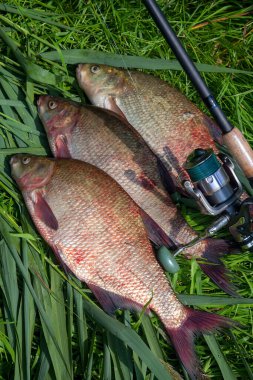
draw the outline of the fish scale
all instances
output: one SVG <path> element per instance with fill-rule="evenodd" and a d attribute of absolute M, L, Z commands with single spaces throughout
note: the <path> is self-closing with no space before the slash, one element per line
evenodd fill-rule
<path fill-rule="evenodd" d="M 213 137 L 221 144 L 221 133 L 215 123 L 206 115 L 202 112 L 179 91 L 157 77 L 137 71 L 128 71 L 103 65 L 95 65 L 100 68 L 94 74 L 91 70 L 93 64 L 80 64 L 77 69 L 77 78 L 80 86 L 85 92 L 93 104 L 113 111 L 124 117 L 143 138 L 156 155 L 162 160 L 170 174 L 176 186 L 181 186 L 178 178 L 184 170 L 183 166 L 189 154 L 196 148 L 211 149 L 217 152 Z"/>
<path fill-rule="evenodd" d="M 130 128 L 126 129 L 122 128 L 122 122 L 116 116 L 94 107 L 90 107 L 80 108 L 78 104 L 75 105 L 63 99 L 47 96 L 41 96 L 39 102 L 39 113 L 46 129 L 52 151 L 55 156 L 60 157 L 62 153 L 57 151 L 56 144 L 57 135 L 63 135 L 65 129 L 68 136 L 68 130 L 73 128 L 67 146 L 71 157 L 85 161 L 93 164 L 105 171 L 117 181 L 130 195 L 141 208 L 156 221 L 159 225 L 171 239 L 175 239 L 178 244 L 183 244 L 198 236 L 185 222 L 169 197 L 161 181 L 157 166 L 157 159 L 145 144 L 140 141 L 140 140 Z M 140 179 L 142 175 L 148 181 L 152 180 L 154 187 L 151 191 L 143 186 Z M 51 115 L 47 105 L 50 100 L 54 100 L 58 106 Z M 62 118 L 62 109 L 68 110 Z M 171 223 L 171 220 L 176 220 L 176 225 Z M 76 114 L 78 114 L 78 121 L 76 121 Z M 51 126 L 54 128 L 51 133 Z M 72 114 L 72 118 L 68 117 Z"/>
<path fill-rule="evenodd" d="M 160 177 L 158 161 L 156 157 L 135 130 L 125 121 L 111 112 L 94 106 L 85 106 L 60 98 L 44 95 L 38 99 L 38 108 L 39 114 L 45 128 L 52 152 L 56 157 L 73 158 L 88 162 L 102 169 L 119 183 L 145 213 L 144 220 L 150 238 L 157 246 L 166 245 L 173 249 L 177 246 L 186 244 L 197 237 L 197 233 L 189 227 L 171 200 Z M 228 282 L 228 274 L 223 264 L 219 259 L 220 255 L 228 252 L 230 248 L 224 240 L 205 239 L 182 252 L 188 258 L 194 257 L 201 260 L 200 266 L 204 271 L 217 285 L 230 294 L 235 295 L 235 288 Z"/>
<path fill-rule="evenodd" d="M 140 209 L 115 181 L 99 169 L 89 164 L 69 159 L 56 160 L 44 157 L 24 155 L 16 155 L 11 158 L 12 174 L 21 190 L 29 211 L 38 230 L 65 267 L 72 271 L 81 281 L 85 281 L 105 310 L 111 312 L 118 308 L 128 308 L 140 311 L 145 306 L 159 316 L 183 364 L 193 379 L 203 379 L 193 347 L 193 334 L 223 327 L 232 327 L 233 323 L 224 317 L 191 309 L 181 304 L 167 280 L 161 268 L 157 262 L 140 215 Z"/>

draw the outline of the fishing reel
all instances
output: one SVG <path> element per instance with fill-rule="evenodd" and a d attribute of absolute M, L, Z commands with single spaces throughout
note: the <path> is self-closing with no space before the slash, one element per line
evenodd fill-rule
<path fill-rule="evenodd" d="M 253 251 L 253 234 L 251 230 L 251 221 L 250 208 L 253 204 L 253 198 L 248 198 L 243 201 L 239 200 L 243 192 L 242 186 L 235 172 L 235 168 L 233 163 L 229 157 L 223 154 L 215 155 L 211 149 L 196 149 L 192 154 L 188 156 L 185 167 L 190 179 L 183 182 L 184 189 L 197 203 L 203 213 L 214 216 L 222 215 L 206 230 L 210 237 L 227 225 L 230 232 L 236 242 L 240 245 L 243 250 L 249 250 Z"/>
<path fill-rule="evenodd" d="M 174 274 L 178 270 L 174 257 L 187 248 L 194 245 L 205 238 L 213 236 L 224 227 L 228 227 L 230 233 L 235 241 L 242 250 L 248 250 L 253 252 L 253 234 L 252 227 L 253 207 L 251 216 L 250 208 L 253 206 L 253 196 L 242 201 L 240 198 L 243 192 L 242 186 L 236 174 L 234 165 L 230 158 L 224 154 L 215 155 L 212 149 L 203 149 L 199 148 L 194 150 L 188 157 L 184 167 L 188 175 L 188 179 L 182 179 L 182 185 L 186 192 L 191 198 L 195 200 L 202 213 L 217 217 L 213 223 L 200 235 L 195 239 L 173 252 L 173 257 L 165 251 L 166 247 L 161 247 L 158 253 L 158 258 L 164 268 Z"/>

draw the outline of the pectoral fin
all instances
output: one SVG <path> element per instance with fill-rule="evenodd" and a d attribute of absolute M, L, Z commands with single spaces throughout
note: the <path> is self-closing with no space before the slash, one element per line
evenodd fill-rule
<path fill-rule="evenodd" d="M 34 202 L 33 200 L 34 207 L 34 211 L 37 217 L 45 224 L 50 228 L 54 230 L 58 230 L 58 222 L 52 210 L 40 192 L 36 193 L 36 194 Z"/>
<path fill-rule="evenodd" d="M 56 152 L 58 158 L 71 158 L 71 157 L 67 143 L 67 140 L 66 136 L 62 135 L 58 135 L 56 138 L 55 142 L 55 146 Z"/>
<path fill-rule="evenodd" d="M 115 98 L 112 96 L 108 96 L 105 101 L 105 108 L 110 110 L 112 111 L 125 120 L 127 119 L 117 104 Z"/>

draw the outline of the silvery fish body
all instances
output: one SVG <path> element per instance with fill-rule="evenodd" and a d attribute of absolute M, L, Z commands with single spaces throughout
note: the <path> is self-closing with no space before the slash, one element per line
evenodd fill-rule
<path fill-rule="evenodd" d="M 77 78 L 80 86 L 85 92 L 93 104 L 113 111 L 126 118 L 131 125 L 136 129 L 156 155 L 161 159 L 169 172 L 176 186 L 181 186 L 181 180 L 186 175 L 183 167 L 189 154 L 196 148 L 211 149 L 217 152 L 213 137 L 221 143 L 221 132 L 215 123 L 201 111 L 179 91 L 157 77 L 137 71 L 124 70 L 104 65 L 88 64 L 80 64 L 77 69 Z"/>
<path fill-rule="evenodd" d="M 184 365 L 193 379 L 202 377 L 193 348 L 193 336 L 195 332 L 207 331 L 214 328 L 231 326 L 232 322 L 220 316 L 190 309 L 181 304 L 177 298 L 156 260 L 142 221 L 139 208 L 114 180 L 97 168 L 89 164 L 69 159 L 56 160 L 43 157 L 24 155 L 17 155 L 11 158 L 12 174 L 21 190 L 31 216 L 39 232 L 51 247 L 64 266 L 71 270 L 80 280 L 85 281 L 105 310 L 111 312 L 120 307 L 140 310 L 147 304 L 147 310 L 155 312 L 163 323 Z"/>
<path fill-rule="evenodd" d="M 171 248 L 188 243 L 197 236 L 196 232 L 189 227 L 171 200 L 164 186 L 159 173 L 160 162 L 140 137 L 128 123 L 109 111 L 93 106 L 85 106 L 63 99 L 46 95 L 40 97 L 38 101 L 38 109 L 40 117 L 46 130 L 51 149 L 55 157 L 70 158 L 78 159 L 92 164 L 103 170 L 118 182 L 144 212 L 142 216 L 150 239 L 158 246 L 165 245 Z M 189 258 L 194 257 L 200 259 L 200 265 L 204 272 L 213 279 L 213 281 L 225 291 L 234 295 L 236 290 L 228 282 L 226 271 L 222 263 L 219 259 L 219 256 L 229 251 L 229 245 L 223 240 L 206 239 L 182 252 Z"/>
<path fill-rule="evenodd" d="M 92 164 L 98 167 L 114 178 L 139 206 L 159 227 L 171 240 L 174 245 L 185 244 L 194 239 L 197 235 L 187 224 L 171 200 L 163 184 L 159 173 L 158 162 L 156 157 L 141 138 L 126 121 L 121 119 L 111 112 L 97 107 L 85 106 L 60 98 L 49 96 L 41 96 L 38 101 L 38 108 L 39 114 L 45 128 L 52 152 L 55 157 L 78 159 Z M 189 248 L 186 254 L 200 258 L 208 243 L 205 241 L 193 248 Z"/>

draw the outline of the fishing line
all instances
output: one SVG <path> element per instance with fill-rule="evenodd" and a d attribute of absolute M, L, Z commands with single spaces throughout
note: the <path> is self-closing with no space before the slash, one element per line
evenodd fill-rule
<path fill-rule="evenodd" d="M 139 97 L 136 84 L 131 74 L 130 70 L 129 70 L 122 54 L 113 36 L 107 23 L 106 24 L 106 19 L 101 9 L 97 3 L 95 3 L 95 6 L 97 10 L 97 15 L 102 18 L 100 19 L 102 20 L 104 25 L 108 31 L 110 35 L 109 40 L 110 44 L 112 41 L 112 44 L 116 53 L 119 54 L 123 64 L 122 66 L 127 72 L 131 80 L 136 91 L 137 96 Z M 91 6 L 92 6 L 94 11 L 96 12 L 96 11 L 93 6 L 93 4 L 91 1 Z"/>

